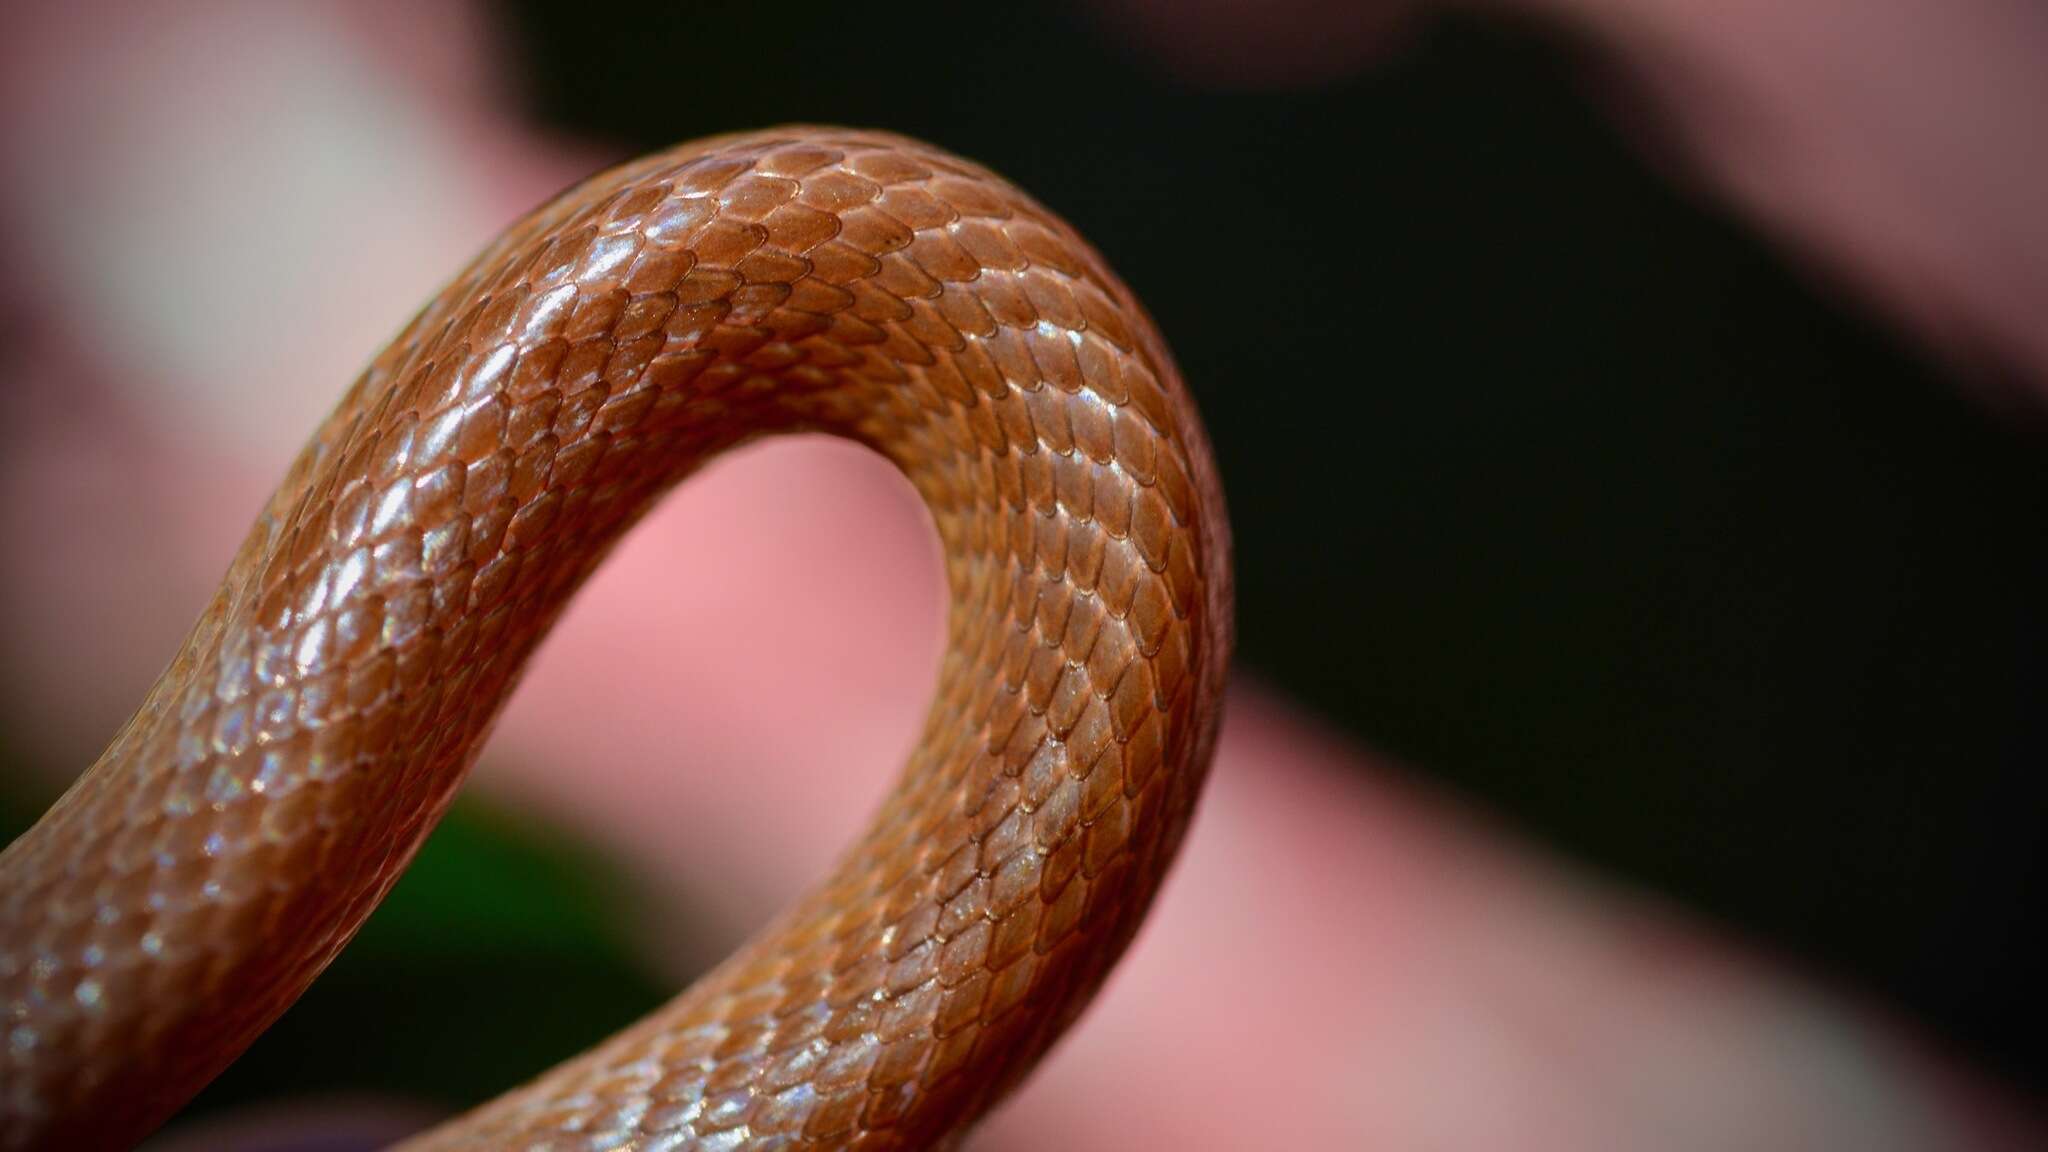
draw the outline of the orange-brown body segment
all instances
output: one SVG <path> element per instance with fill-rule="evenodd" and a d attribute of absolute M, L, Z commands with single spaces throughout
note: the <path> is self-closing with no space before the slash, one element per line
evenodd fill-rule
<path fill-rule="evenodd" d="M 1019 1078 L 1086 1002 L 1135 930 L 1186 828 L 1213 742 L 1230 633 L 1228 533 L 1205 438 L 1162 341 L 1130 293 L 1071 229 L 996 176 L 929 147 L 874 133 L 798 127 L 698 142 L 601 174 L 513 226 L 381 353 L 293 465 L 180 654 L 103 757 L 0 864 L 0 1148 L 125 1148 L 162 1122 L 286 1008 L 346 943 L 444 810 L 537 641 L 605 551 L 661 493 L 725 447 L 771 432 L 810 430 L 851 436 L 896 462 L 928 503 L 944 545 L 951 609 L 940 683 L 917 750 L 873 822 L 823 883 L 723 965 L 645 1021 L 537 1081 L 408 1144 L 407 1148 L 923 1148 L 954 1135 Z"/>

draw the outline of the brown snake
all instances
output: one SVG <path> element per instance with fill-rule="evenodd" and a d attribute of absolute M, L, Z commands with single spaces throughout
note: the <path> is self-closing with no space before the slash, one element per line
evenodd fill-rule
<path fill-rule="evenodd" d="M 873 132 L 795 127 L 700 141 L 598 175 L 511 227 L 379 354 L 290 468 L 177 657 L 99 761 L 0 861 L 0 1148 L 129 1147 L 159 1125 L 291 1004 L 357 930 L 445 809 L 535 645 L 606 551 L 664 491 L 723 449 L 770 432 L 830 431 L 866 444 L 897 464 L 925 499 L 943 543 L 950 608 L 939 685 L 918 746 L 870 825 L 822 883 L 722 965 L 647 1019 L 532 1083 L 408 1143 L 407 1149 L 924 1149 L 954 1139 L 1022 1076 L 1090 998 L 1134 932 L 1185 832 L 1214 742 L 1231 633 L 1228 529 L 1206 440 L 1163 342 L 1131 293 L 1072 229 L 995 175 L 922 144 Z"/>

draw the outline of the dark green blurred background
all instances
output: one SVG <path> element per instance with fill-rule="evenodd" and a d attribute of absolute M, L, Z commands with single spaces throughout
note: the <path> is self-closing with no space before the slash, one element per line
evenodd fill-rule
<path fill-rule="evenodd" d="M 1668 896 L 1755 945 L 1890 1006 L 2023 1087 L 2048 1086 L 2044 1065 L 2040 876 L 2048 718 L 2037 706 L 2048 577 L 2048 426 L 2020 405 L 1996 405 L 1805 274 L 1741 223 L 1662 178 L 1613 126 L 1616 99 L 1568 42 L 1502 26 L 1437 20 L 1369 72 L 1341 85 L 1287 94 L 1200 92 L 1157 74 L 1126 44 L 1064 7 L 944 6 L 949 32 L 912 5 L 635 3 L 505 6 L 532 116 L 548 126 L 636 151 L 701 134 L 794 119 L 904 130 L 982 160 L 1029 188 L 1092 238 L 1156 313 L 1203 408 L 1219 451 L 1239 543 L 1241 666 L 1544 845 Z M 290 1016 L 210 1094 L 216 1104 L 328 1073 L 336 1083 L 477 1098 L 607 1032 L 665 993 L 634 968 L 603 913 L 609 882 L 593 859 L 472 805 L 460 809 L 364 935 Z M 563 991 L 546 1005 L 508 1032 L 503 1006 L 546 985 Z M 465 1036 L 460 1060 L 434 1049 L 434 1032 Z"/>

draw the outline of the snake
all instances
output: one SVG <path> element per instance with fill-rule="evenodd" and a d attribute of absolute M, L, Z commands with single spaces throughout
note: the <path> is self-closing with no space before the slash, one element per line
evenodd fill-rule
<path fill-rule="evenodd" d="M 131 1148 L 170 1118 L 290 1006 L 353 936 L 446 810 L 540 639 L 611 546 L 668 491 L 722 451 L 771 434 L 819 432 L 850 438 L 893 462 L 923 499 L 944 551 L 945 649 L 919 740 L 877 809 L 822 881 L 669 1003 L 582 1055 L 401 1145 L 406 1150 L 948 1149 L 1016 1086 L 1090 1001 L 1136 932 L 1186 834 L 1215 745 L 1233 633 L 1230 531 L 1208 437 L 1162 336 L 1134 294 L 1071 226 L 998 175 L 936 147 L 886 132 L 804 125 L 709 137 L 625 163 L 577 185 L 509 227 L 378 352 L 289 467 L 180 650 L 100 758 L 0 858 L 0 1149 Z"/>

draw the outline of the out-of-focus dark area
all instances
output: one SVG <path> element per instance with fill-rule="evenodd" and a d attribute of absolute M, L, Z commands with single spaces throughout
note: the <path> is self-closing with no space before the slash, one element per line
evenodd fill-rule
<path fill-rule="evenodd" d="M 2048 558 L 2048 425 L 1956 380 L 1867 313 L 1829 293 L 1745 226 L 1660 177 L 1595 101 L 1628 101 L 1570 41 L 1536 28 L 1439 19 L 1357 78 L 1289 93 L 1198 91 L 1151 68 L 1101 26 L 1058 8 L 1028 20 L 1011 7 L 897 9 L 880 41 L 873 12 L 856 6 L 616 4 L 605 21 L 545 4 L 508 4 L 534 113 L 548 124 L 640 149 L 738 126 L 821 119 L 888 126 L 973 155 L 1035 192 L 1095 241 L 1145 300 L 1170 340 L 1216 440 L 1237 535 L 1241 665 L 1529 833 L 1902 1005 L 2031 1083 L 2042 1084 L 2042 918 L 2039 834 L 2048 821 L 2039 774 L 2048 728 L 2039 700 Z"/>
<path fill-rule="evenodd" d="M 1094 241 L 1154 312 L 1199 401 L 1220 458 L 1237 540 L 1240 667 L 1528 838 L 1727 927 L 1732 935 L 1905 1017 L 2009 1083 L 2047 1089 L 2040 831 L 2048 827 L 2041 659 L 2048 646 L 2048 424 L 2032 396 L 1937 358 L 1887 317 L 1656 164 L 1655 112 L 1569 33 L 1466 15 L 1426 19 L 1351 77 L 1294 86 L 1200 86 L 1146 59 L 1124 26 L 1065 6 L 612 3 L 571 7 L 519 0 L 498 5 L 522 98 L 539 126 L 636 152 L 694 136 L 786 121 L 835 121 L 904 131 L 981 160 L 1037 195 Z M 216 1106 L 287 1087 L 327 1061 L 359 1086 L 475 1099 L 621 1024 L 665 992 L 635 965 L 606 916 L 605 867 L 521 823 L 475 806 L 461 808 L 371 926 L 290 1016 L 212 1090 Z M 389 1045 L 405 1010 L 386 993 L 399 972 L 420 999 L 459 1005 L 445 1033 Z M 555 990 L 508 1022 L 501 1006 L 542 985 Z M 18 829 L 48 797 L 8 794 Z"/>

